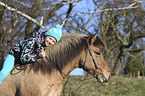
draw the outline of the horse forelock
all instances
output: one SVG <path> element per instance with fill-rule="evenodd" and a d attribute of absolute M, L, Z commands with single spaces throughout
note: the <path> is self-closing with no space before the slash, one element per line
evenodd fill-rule
<path fill-rule="evenodd" d="M 55 65 L 58 69 L 62 71 L 62 70 L 65 66 L 69 64 L 69 62 L 73 60 L 74 58 L 80 54 L 83 49 L 83 48 L 87 47 L 86 36 L 87 35 L 77 34 L 69 34 L 67 35 L 63 35 L 61 39 L 58 43 L 51 47 L 46 47 L 45 50 L 46 56 L 49 60 L 51 62 L 49 62 L 44 58 L 33 64 L 32 64 L 31 68 L 35 70 L 33 71 L 37 71 L 41 70 L 44 73 L 48 73 L 50 74 L 54 69 L 54 68 L 51 64 Z"/>

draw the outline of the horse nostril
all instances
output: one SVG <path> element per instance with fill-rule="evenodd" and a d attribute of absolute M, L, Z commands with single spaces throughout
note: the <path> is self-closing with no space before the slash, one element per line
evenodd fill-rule
<path fill-rule="evenodd" d="M 109 75 L 108 79 L 104 80 L 104 83 L 107 83 L 111 77 L 111 75 Z"/>
<path fill-rule="evenodd" d="M 108 79 L 105 79 L 103 83 L 107 83 L 111 77 L 111 75 L 109 75 Z"/>

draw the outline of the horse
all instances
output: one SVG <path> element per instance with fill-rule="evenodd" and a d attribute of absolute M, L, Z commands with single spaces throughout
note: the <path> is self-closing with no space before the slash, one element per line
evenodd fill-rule
<path fill-rule="evenodd" d="M 44 58 L 39 59 L 37 62 L 30 64 L 25 65 L 17 66 L 18 68 L 22 68 L 22 66 L 28 66 L 19 73 L 14 75 L 9 74 L 7 78 L 4 80 L 0 86 L 0 96 L 60 96 L 63 88 L 63 82 L 70 72 L 76 68 L 81 68 L 86 71 L 90 74 L 100 82 L 103 83 L 108 81 L 111 75 L 110 70 L 108 66 L 103 57 L 102 52 L 106 46 L 104 42 L 97 34 L 93 35 L 76 34 L 72 33 L 74 34 L 64 34 L 59 42 L 53 46 L 47 47 L 45 49 L 46 57 Z M 19 72 L 18 70 L 14 70 L 11 72 L 15 73 Z"/>

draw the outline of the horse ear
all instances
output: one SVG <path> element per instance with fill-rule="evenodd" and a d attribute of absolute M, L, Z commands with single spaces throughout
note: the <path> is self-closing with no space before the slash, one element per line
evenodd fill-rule
<path fill-rule="evenodd" d="M 107 47 L 105 43 L 102 39 L 103 38 L 101 38 L 98 36 L 97 36 L 95 41 L 93 43 L 94 46 L 96 46 L 101 49 L 101 51 L 105 50 L 103 49 Z"/>
<path fill-rule="evenodd" d="M 97 33 L 94 33 L 96 34 L 92 36 L 87 39 L 88 45 L 90 45 L 94 43 L 96 39 L 97 35 Z"/>
<path fill-rule="evenodd" d="M 95 34 L 91 40 L 91 44 L 93 44 L 95 42 L 97 35 L 97 33 L 95 33 Z"/>

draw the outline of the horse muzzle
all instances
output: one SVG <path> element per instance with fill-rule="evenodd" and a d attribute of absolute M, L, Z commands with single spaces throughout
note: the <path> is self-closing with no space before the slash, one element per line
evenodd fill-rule
<path fill-rule="evenodd" d="M 96 73 L 94 76 L 97 80 L 98 82 L 103 83 L 107 83 L 109 80 L 111 76 L 110 74 L 107 79 L 101 71 L 100 73 Z"/>

